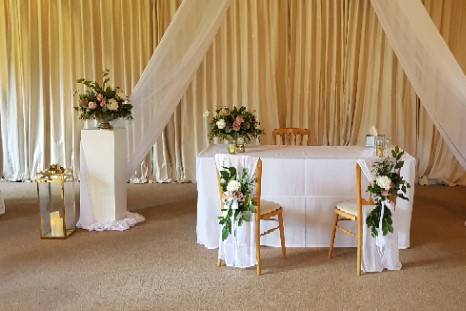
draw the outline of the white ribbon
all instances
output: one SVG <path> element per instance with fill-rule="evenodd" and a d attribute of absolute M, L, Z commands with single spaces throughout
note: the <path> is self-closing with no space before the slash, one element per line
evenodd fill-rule
<path fill-rule="evenodd" d="M 377 228 L 378 233 L 375 239 L 376 243 L 377 249 L 380 255 L 383 256 L 384 250 L 384 248 L 387 242 L 387 237 L 383 235 L 383 219 L 385 211 L 385 206 L 387 206 L 387 208 L 390 208 L 390 201 L 388 200 L 383 200 L 381 206 L 381 217 L 380 215 L 378 230 Z"/>

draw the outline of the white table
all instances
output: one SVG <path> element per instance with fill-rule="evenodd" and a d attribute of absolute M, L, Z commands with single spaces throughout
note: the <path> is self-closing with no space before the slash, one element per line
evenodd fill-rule
<path fill-rule="evenodd" d="M 338 201 L 355 199 L 355 165 L 357 160 L 374 160 L 374 150 L 356 146 L 255 146 L 247 148 L 247 154 L 260 157 L 263 162 L 262 191 L 262 199 L 279 203 L 284 209 L 285 236 L 287 247 L 328 247 L 334 214 L 334 206 Z M 197 156 L 196 166 L 198 198 L 197 207 L 197 242 L 210 249 L 217 248 L 220 228 L 217 219 L 220 203 L 218 193 L 214 154 L 219 153 L 226 153 L 226 147 L 222 145 L 211 145 Z M 405 164 L 401 172 L 402 176 L 413 186 L 408 192 L 409 201 L 398 199 L 394 220 L 398 229 L 399 248 L 408 248 L 410 244 L 410 231 L 415 175 L 415 158 L 405 153 Z M 343 234 L 337 234 L 336 247 L 352 247 L 356 245 L 355 239 Z M 280 247 L 278 234 L 271 234 L 262 238 L 261 244 Z M 354 222 L 348 222 L 347 228 L 355 232 Z M 268 225 L 262 226 L 262 230 L 267 229 Z"/>

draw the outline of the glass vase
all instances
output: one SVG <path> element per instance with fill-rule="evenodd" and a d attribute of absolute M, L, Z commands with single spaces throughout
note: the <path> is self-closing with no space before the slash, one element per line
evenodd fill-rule
<path fill-rule="evenodd" d="M 231 154 L 236 154 L 237 152 L 237 146 L 235 142 L 233 141 L 227 141 L 227 149 L 230 155 Z"/>
<path fill-rule="evenodd" d="M 376 138 L 376 145 L 375 143 L 376 151 L 376 156 L 380 158 L 384 157 L 385 153 L 385 148 L 386 140 L 385 135 L 377 135 Z"/>
<path fill-rule="evenodd" d="M 245 151 L 245 141 L 244 137 L 238 137 L 236 140 L 236 151 L 239 153 L 244 153 Z"/>

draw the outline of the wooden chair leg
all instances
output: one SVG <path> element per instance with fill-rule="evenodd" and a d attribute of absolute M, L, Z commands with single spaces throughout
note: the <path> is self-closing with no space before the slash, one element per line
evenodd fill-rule
<path fill-rule="evenodd" d="M 257 276 L 260 276 L 261 274 L 261 269 L 260 250 L 260 217 L 256 212 L 256 270 Z"/>
<path fill-rule="evenodd" d="M 329 253 L 328 254 L 329 258 L 332 258 L 333 254 L 334 243 L 336 234 L 337 226 L 339 218 L 338 214 L 336 212 L 335 214 L 334 223 L 333 227 L 332 232 L 329 249 Z"/>
<path fill-rule="evenodd" d="M 357 235 L 357 275 L 360 276 L 361 276 L 362 272 L 361 270 L 362 260 L 362 223 L 361 219 L 357 219 L 358 228 L 356 229 L 358 230 Z"/>
<path fill-rule="evenodd" d="M 286 247 L 284 229 L 283 210 L 283 208 L 278 215 L 279 227 L 280 238 L 282 253 L 283 257 L 287 258 L 286 257 Z"/>
<path fill-rule="evenodd" d="M 222 265 L 222 261 L 219 257 L 217 260 L 217 265 L 216 263 L 217 267 L 221 267 Z"/>

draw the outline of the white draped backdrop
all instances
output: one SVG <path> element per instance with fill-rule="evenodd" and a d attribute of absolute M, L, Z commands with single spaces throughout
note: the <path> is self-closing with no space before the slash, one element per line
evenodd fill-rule
<path fill-rule="evenodd" d="M 80 124 L 72 111 L 74 79 L 84 76 L 88 78 L 98 77 L 99 68 L 110 68 L 115 82 L 131 93 L 135 110 L 135 118 L 129 129 L 129 162 L 134 169 L 157 137 L 161 137 L 155 149 L 154 171 L 169 171 L 173 161 L 182 174 L 164 173 L 179 179 L 194 177 L 194 154 L 206 145 L 204 120 L 198 118 L 205 109 L 220 105 L 244 104 L 257 109 L 268 130 L 280 126 L 307 126 L 313 128 L 314 142 L 321 144 L 348 144 L 361 143 L 369 121 L 376 124 L 419 159 L 421 174 L 453 184 L 466 182 L 464 172 L 452 158 L 424 117 L 424 107 L 459 163 L 465 165 L 465 127 L 461 127 L 465 106 L 464 74 L 439 34 L 419 0 L 395 1 L 372 0 L 372 4 L 388 39 L 420 100 L 421 106 L 414 106 L 417 100 L 387 50 L 369 1 L 250 1 L 234 0 L 229 11 L 230 0 L 184 0 L 171 21 L 180 1 L 175 0 L 153 1 L 73 1 L 17 2 L 13 0 L 0 0 L 0 43 L 7 48 L 0 50 L 1 70 L 0 102 L 3 176 L 12 180 L 33 178 L 35 172 L 51 162 L 58 162 L 77 168 Z M 445 27 L 444 18 L 461 21 L 464 16 L 454 16 L 457 5 L 441 3 L 424 0 L 440 28 Z M 120 17 L 130 26 L 105 18 L 105 11 Z M 453 33 L 455 26 L 461 35 L 462 25 L 452 23 L 446 34 Z M 392 105 L 389 111 L 377 108 L 378 100 L 384 107 Z M 151 59 L 149 51 L 160 41 L 159 45 Z M 144 26 L 156 24 L 146 35 Z M 160 39 L 171 19 L 165 38 Z M 310 68 L 318 73 L 303 71 L 302 68 Z M 456 56 L 460 55 L 464 49 L 457 48 Z M 363 71 L 372 66 L 378 70 Z M 167 128 L 163 128 L 174 112 Z M 403 24 L 403 32 L 396 30 Z M 181 101 L 181 110 L 175 107 Z M 374 43 L 375 49 L 367 48 Z"/>

